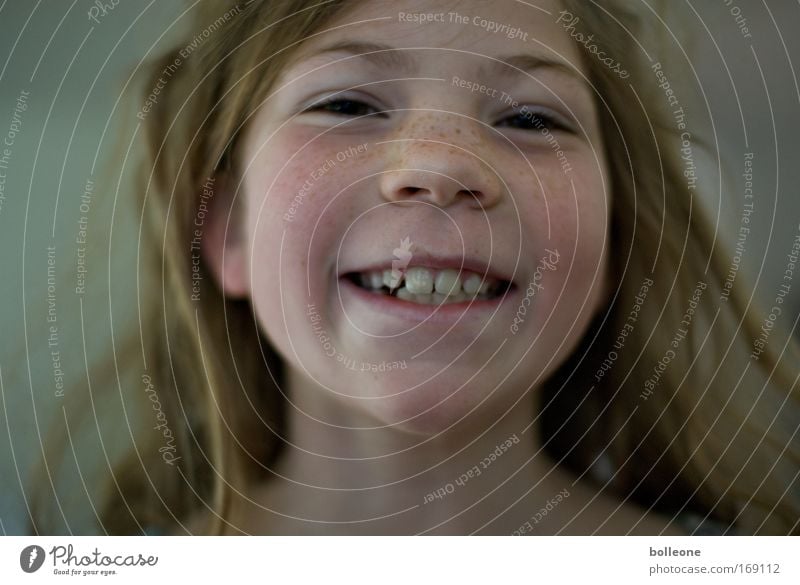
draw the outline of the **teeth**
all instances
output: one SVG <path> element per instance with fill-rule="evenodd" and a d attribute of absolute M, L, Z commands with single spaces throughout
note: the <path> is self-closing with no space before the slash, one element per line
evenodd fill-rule
<path fill-rule="evenodd" d="M 382 279 L 382 284 L 387 287 L 391 289 L 396 289 L 402 281 L 402 274 L 400 274 L 398 279 L 393 278 L 392 270 L 383 270 Z"/>
<path fill-rule="evenodd" d="M 490 290 L 490 279 L 484 279 L 477 274 L 471 273 L 464 281 L 462 285 L 463 292 L 469 295 L 481 294 L 482 296 Z"/>
<path fill-rule="evenodd" d="M 416 294 L 424 294 L 428 295 L 433 292 L 434 280 L 432 273 L 426 268 L 417 267 L 408 269 L 405 275 L 405 288 L 410 292 Z"/>
<path fill-rule="evenodd" d="M 396 296 L 401 300 L 410 301 L 416 301 L 415 295 L 408 291 L 406 287 L 402 287 L 397 290 Z"/>
<path fill-rule="evenodd" d="M 422 304 L 436 305 L 474 300 L 485 300 L 491 298 L 497 294 L 501 282 L 490 278 L 485 278 L 478 274 L 464 271 L 463 278 L 457 269 L 448 269 L 437 271 L 423 267 L 410 267 L 404 273 L 400 271 L 394 273 L 391 269 L 365 272 L 356 275 L 356 280 L 363 288 L 370 289 L 380 294 L 395 294 L 399 299 Z"/>
<path fill-rule="evenodd" d="M 460 292 L 461 288 L 461 282 L 458 271 L 450 269 L 445 269 L 438 273 L 435 280 L 435 286 L 436 292 L 446 295 L 454 295 Z"/>
<path fill-rule="evenodd" d="M 381 288 L 383 285 L 383 274 L 378 271 L 374 271 L 369 273 L 368 278 L 369 276 L 369 285 L 371 288 L 376 290 Z"/>
<path fill-rule="evenodd" d="M 452 296 L 446 296 L 439 293 L 424 293 L 416 294 L 411 292 L 404 286 L 397 290 L 396 296 L 401 300 L 409 301 L 427 305 L 439 305 L 448 302 L 458 302 L 469 299 L 463 294 Z"/>
<path fill-rule="evenodd" d="M 473 273 L 468 276 L 463 282 L 462 285 L 463 291 L 468 294 L 473 295 L 479 291 L 482 282 L 482 278 L 478 275 Z"/>

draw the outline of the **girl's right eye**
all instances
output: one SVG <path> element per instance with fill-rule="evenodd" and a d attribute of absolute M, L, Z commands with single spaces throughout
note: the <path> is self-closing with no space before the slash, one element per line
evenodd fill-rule
<path fill-rule="evenodd" d="M 380 113 L 377 109 L 363 102 L 352 99 L 334 98 L 314 105 L 304 111 L 304 113 L 320 111 L 350 117 L 359 117 L 373 114 Z"/>

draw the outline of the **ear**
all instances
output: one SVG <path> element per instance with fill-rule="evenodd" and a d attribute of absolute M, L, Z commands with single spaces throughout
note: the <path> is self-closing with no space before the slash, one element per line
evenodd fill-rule
<path fill-rule="evenodd" d="M 248 240 L 244 214 L 241 210 L 245 201 L 237 201 L 242 195 L 236 196 L 232 188 L 232 182 L 226 174 L 219 174 L 204 183 L 199 205 L 200 210 L 204 202 L 207 210 L 201 229 L 195 224 L 194 228 L 202 231 L 200 251 L 203 260 L 219 287 L 228 298 L 245 298 L 249 293 Z"/>

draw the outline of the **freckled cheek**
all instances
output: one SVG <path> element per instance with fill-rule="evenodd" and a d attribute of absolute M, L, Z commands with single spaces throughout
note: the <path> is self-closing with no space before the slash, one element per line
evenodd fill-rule
<path fill-rule="evenodd" d="M 316 174 L 320 167 L 313 167 L 316 178 L 309 181 L 309 172 L 305 166 L 290 169 L 275 181 L 260 213 L 249 214 L 252 269 L 251 278 L 254 294 L 276 299 L 282 288 L 285 304 L 288 290 L 294 298 L 289 303 L 296 301 L 321 303 L 330 297 L 331 285 L 335 286 L 336 262 L 341 240 L 354 219 L 353 193 L 348 190 L 353 181 L 346 179 L 342 170 L 333 167 L 322 175 Z M 262 201 L 253 201 L 256 210 Z"/>
<path fill-rule="evenodd" d="M 331 289 L 327 267 L 318 254 L 308 252 L 315 245 L 310 237 L 313 227 L 299 211 L 295 217 L 290 223 L 279 217 L 270 222 L 260 222 L 252 234 L 251 247 L 251 268 L 250 279 L 252 300 L 261 326 L 270 341 L 286 355 L 291 355 L 294 350 L 288 340 L 292 339 L 294 344 L 302 347 L 303 339 L 307 340 L 311 325 L 307 315 L 309 305 L 316 305 L 318 314 L 327 315 L 325 308 Z"/>
<path fill-rule="evenodd" d="M 555 274 L 551 277 L 560 289 L 566 280 L 576 294 L 583 294 L 602 273 L 602 269 L 594 276 L 597 269 L 608 255 L 609 235 L 607 227 L 608 215 L 606 198 L 600 181 L 587 181 L 576 178 L 574 194 L 570 182 L 555 181 L 545 185 L 547 197 L 540 193 L 530 199 L 524 209 L 526 218 L 523 223 L 531 237 L 530 248 L 538 255 L 546 254 L 545 248 L 559 253 L 559 264 Z"/>
<path fill-rule="evenodd" d="M 538 176 L 538 180 L 524 182 L 509 186 L 513 194 L 515 206 L 523 216 L 523 226 L 527 223 L 530 231 L 537 236 L 537 245 L 547 241 L 548 234 L 554 239 L 565 239 L 575 242 L 581 234 L 594 238 L 598 229 L 602 230 L 611 206 L 604 191 L 602 176 L 598 173 L 576 173 L 566 177 L 560 172 L 553 172 L 549 169 L 543 169 Z"/>

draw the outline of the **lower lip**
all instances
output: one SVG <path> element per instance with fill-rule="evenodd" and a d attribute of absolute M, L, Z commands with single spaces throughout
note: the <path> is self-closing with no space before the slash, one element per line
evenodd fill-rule
<path fill-rule="evenodd" d="M 412 322 L 451 323 L 475 316 L 483 316 L 493 311 L 497 311 L 510 300 L 515 290 L 514 284 L 504 295 L 488 300 L 477 300 L 437 305 L 430 305 L 401 300 L 393 296 L 375 293 L 361 288 L 346 278 L 339 278 L 338 282 L 343 295 L 350 295 L 371 307 L 378 312 Z"/>

